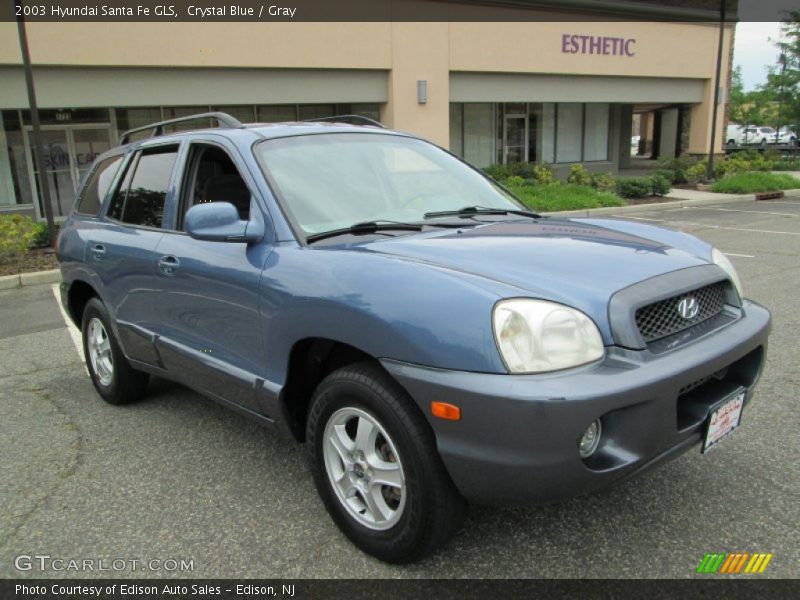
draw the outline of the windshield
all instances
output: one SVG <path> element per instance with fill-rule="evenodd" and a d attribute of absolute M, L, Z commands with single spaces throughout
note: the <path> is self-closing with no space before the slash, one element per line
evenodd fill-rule
<path fill-rule="evenodd" d="M 355 223 L 389 221 L 408 223 L 424 221 L 426 212 L 457 210 L 469 206 L 514 210 L 522 208 L 508 193 L 451 155 L 431 144 L 417 139 L 393 135 L 369 133 L 333 133 L 299 136 L 267 140 L 254 147 L 257 158 L 294 220 L 307 235 L 349 227 Z"/>

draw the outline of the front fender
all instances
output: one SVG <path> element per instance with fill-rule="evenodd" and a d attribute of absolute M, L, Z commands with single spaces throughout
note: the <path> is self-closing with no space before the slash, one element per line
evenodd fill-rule
<path fill-rule="evenodd" d="M 403 259 L 345 250 L 278 247 L 268 261 L 261 282 L 261 307 L 268 366 L 268 379 L 280 386 L 284 380 L 292 347 L 299 341 L 308 338 L 324 338 L 348 344 L 376 358 L 396 360 L 438 368 L 491 373 L 506 373 L 495 343 L 491 322 L 493 306 L 499 298 L 519 292 L 514 288 L 476 276 Z"/>

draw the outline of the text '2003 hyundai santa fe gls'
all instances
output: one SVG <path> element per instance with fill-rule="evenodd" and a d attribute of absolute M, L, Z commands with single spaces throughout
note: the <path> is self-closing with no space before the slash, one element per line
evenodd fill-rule
<path fill-rule="evenodd" d="M 420 558 L 445 542 L 461 524 L 467 503 L 520 503 L 552 501 L 601 489 L 691 448 L 708 449 L 737 427 L 764 364 L 770 316 L 767 310 L 743 298 L 737 272 L 722 253 L 690 235 L 625 220 L 545 218 L 526 210 L 508 191 L 456 157 L 426 141 L 348 117 L 319 122 L 244 126 L 226 114 L 212 113 L 220 127 L 165 135 L 169 122 L 148 126 L 154 135 L 113 148 L 98 158 L 58 239 L 63 303 L 82 330 L 87 365 L 98 393 L 111 404 L 125 403 L 144 394 L 149 374 L 172 379 L 289 434 L 307 445 L 318 490 L 334 522 L 361 549 L 386 561 L 405 562 Z"/>

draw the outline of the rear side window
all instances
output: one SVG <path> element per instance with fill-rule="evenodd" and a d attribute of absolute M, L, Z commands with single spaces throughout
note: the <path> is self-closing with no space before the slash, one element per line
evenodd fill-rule
<path fill-rule="evenodd" d="M 109 210 L 108 216 L 128 224 L 158 228 L 162 226 L 165 201 L 178 151 L 178 146 L 168 146 L 140 152 L 133 160 Z"/>
<path fill-rule="evenodd" d="M 123 156 L 113 156 L 100 161 L 92 173 L 77 203 L 76 212 L 81 214 L 95 216 L 98 214 L 103 201 L 110 187 L 122 161 Z"/>

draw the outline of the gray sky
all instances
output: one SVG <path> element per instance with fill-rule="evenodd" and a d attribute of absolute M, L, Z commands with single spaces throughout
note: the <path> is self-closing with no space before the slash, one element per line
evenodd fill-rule
<path fill-rule="evenodd" d="M 777 49 L 771 40 L 777 40 L 780 36 L 780 23 L 774 22 L 739 22 L 736 27 L 734 54 L 734 66 L 741 65 L 742 69 L 744 88 L 747 91 L 753 90 L 756 86 L 766 81 L 766 66 L 776 64 L 778 53 Z"/>

